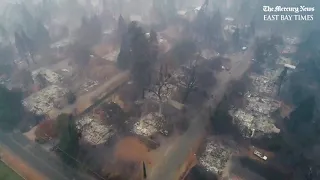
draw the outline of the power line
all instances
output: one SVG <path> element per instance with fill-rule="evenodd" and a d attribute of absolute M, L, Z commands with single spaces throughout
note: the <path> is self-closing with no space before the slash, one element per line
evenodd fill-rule
<path fill-rule="evenodd" d="M 102 180 L 107 180 L 104 178 L 100 175 L 89 168 L 87 168 L 87 166 L 83 163 L 79 161 L 79 160 L 75 158 L 71 155 L 64 151 L 57 145 L 55 147 L 54 145 L 54 150 L 56 149 L 63 153 L 73 160 L 80 165 L 82 165 L 87 170 L 91 173 L 92 173 Z M 49 140 L 51 139 L 50 136 L 49 137 L 46 133 L 45 136 L 49 138 Z M 39 139 L 46 140 L 45 138 L 41 137 L 39 137 L 41 138 Z"/>

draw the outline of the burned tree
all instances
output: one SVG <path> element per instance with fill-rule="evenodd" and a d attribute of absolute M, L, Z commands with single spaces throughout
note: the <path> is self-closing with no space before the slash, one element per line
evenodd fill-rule
<path fill-rule="evenodd" d="M 198 81 L 197 72 L 198 65 L 197 60 L 195 61 L 190 61 L 189 65 L 188 66 L 183 68 L 183 75 L 179 77 L 179 85 L 183 87 L 184 89 L 183 97 L 182 99 L 182 103 L 185 103 L 187 100 L 191 92 L 195 91 L 196 90 Z"/>
<path fill-rule="evenodd" d="M 169 70 L 167 65 L 161 65 L 158 72 L 156 73 L 152 79 L 152 84 L 150 89 L 149 87 L 149 92 L 150 92 L 156 96 L 160 104 L 159 105 L 159 114 L 162 114 L 162 108 L 163 102 L 167 100 L 167 97 L 170 90 L 170 84 L 169 82 L 172 76 L 172 75 Z"/>

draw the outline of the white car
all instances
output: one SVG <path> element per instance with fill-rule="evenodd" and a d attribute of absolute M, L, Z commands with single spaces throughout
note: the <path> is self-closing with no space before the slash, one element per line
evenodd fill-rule
<path fill-rule="evenodd" d="M 264 155 L 260 152 L 256 150 L 253 152 L 255 153 L 253 154 L 257 156 L 265 161 L 267 160 L 267 156 Z"/>

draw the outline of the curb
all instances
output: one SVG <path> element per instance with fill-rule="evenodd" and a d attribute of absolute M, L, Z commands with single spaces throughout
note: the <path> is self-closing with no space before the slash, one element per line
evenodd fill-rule
<path fill-rule="evenodd" d="M 5 163 L 5 167 L 6 166 L 13 171 L 24 180 L 28 180 L 20 174 L 20 173 L 15 170 L 16 169 L 10 168 L 12 167 L 8 165 L 10 164 L 8 164 L 4 161 L 1 159 L 1 155 L 0 158 L 0 163 L 1 161 L 4 165 Z"/>

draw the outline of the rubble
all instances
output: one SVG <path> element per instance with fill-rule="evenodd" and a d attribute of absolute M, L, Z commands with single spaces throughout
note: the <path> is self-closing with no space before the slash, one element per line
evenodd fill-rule
<path fill-rule="evenodd" d="M 82 136 L 84 139 L 86 141 L 93 145 L 96 145 L 108 142 L 108 141 L 111 137 L 115 135 L 116 131 L 112 126 L 110 126 L 103 124 L 100 120 L 94 119 L 95 118 L 89 115 L 85 115 L 76 121 L 77 128 L 82 130 Z"/>
<path fill-rule="evenodd" d="M 233 142 L 226 143 L 218 142 L 209 138 L 204 152 L 200 158 L 199 159 L 200 164 L 208 171 L 218 174 L 222 173 L 222 172 L 226 165 L 228 161 L 229 160 L 236 149 L 235 147 L 235 143 Z"/>
<path fill-rule="evenodd" d="M 164 120 L 163 116 L 158 113 L 150 113 L 145 116 L 141 118 L 141 120 L 135 123 L 132 132 L 133 130 L 133 133 L 143 136 L 147 136 L 148 137 L 155 134 L 159 132 L 160 133 L 164 135 L 168 135 L 169 131 L 164 128 L 165 124 L 165 120 Z"/>
<path fill-rule="evenodd" d="M 33 70 L 32 75 L 33 79 L 36 83 L 37 79 L 38 78 L 36 78 L 38 74 L 41 74 L 47 81 L 48 82 L 51 84 L 56 84 L 60 82 L 61 82 L 62 78 L 63 77 L 58 74 L 48 69 L 42 68 L 39 69 L 34 71 Z"/>
<path fill-rule="evenodd" d="M 81 85 L 80 90 L 84 90 L 83 91 L 87 92 L 94 87 L 95 87 L 100 84 L 99 83 L 98 81 L 89 80 L 87 81 Z"/>
<path fill-rule="evenodd" d="M 287 37 L 285 38 L 284 39 L 284 43 L 287 44 L 292 45 L 296 45 L 300 43 L 300 39 L 297 37 L 289 38 L 291 37 Z"/>
<path fill-rule="evenodd" d="M 27 110 L 33 112 L 38 115 L 43 115 L 47 113 L 52 110 L 55 106 L 55 104 L 56 104 L 65 98 L 65 95 L 68 91 L 68 89 L 60 87 L 56 85 L 51 85 L 35 93 L 23 100 L 23 104 Z"/>
<path fill-rule="evenodd" d="M 235 32 L 236 26 L 232 25 L 227 25 L 224 27 L 224 31 L 225 31 L 231 34 Z"/>
<path fill-rule="evenodd" d="M 281 104 L 280 102 L 270 97 L 276 87 L 276 81 L 281 70 L 274 70 L 266 69 L 263 73 L 263 75 L 258 75 L 253 73 L 249 76 L 252 80 L 253 91 L 246 93 L 244 97 L 247 103 L 245 107 L 241 109 L 235 110 L 230 110 L 229 113 L 233 118 L 233 122 L 239 127 L 240 131 L 244 137 L 251 138 L 256 138 L 262 135 L 266 134 L 279 133 L 280 130 L 276 128 L 275 124 L 275 120 L 271 118 L 271 114 L 279 108 L 280 108 Z"/>
<path fill-rule="evenodd" d="M 246 106 L 246 110 L 249 112 L 255 112 L 268 116 L 273 112 L 279 108 L 280 108 L 280 102 L 276 100 L 269 98 L 257 96 L 251 95 L 248 98 L 247 96 L 248 105 Z"/>
<path fill-rule="evenodd" d="M 288 45 L 284 47 L 281 53 L 284 54 L 292 54 L 296 52 L 297 51 L 297 47 L 295 46 Z"/>
<path fill-rule="evenodd" d="M 258 93 L 268 95 L 272 95 L 275 87 L 276 77 L 274 77 L 274 72 L 266 71 L 265 70 L 264 75 L 251 74 L 250 77 L 252 80 L 253 91 Z"/>
<path fill-rule="evenodd" d="M 109 61 L 116 62 L 118 55 L 120 51 L 118 50 L 114 51 L 113 51 L 104 56 L 103 59 L 105 59 Z"/>
<path fill-rule="evenodd" d="M 232 114 L 234 118 L 234 123 L 237 124 L 243 136 L 249 138 L 255 138 L 261 136 L 259 135 L 267 134 L 278 133 L 279 131 L 274 124 L 275 122 L 273 119 L 261 114 L 253 114 L 240 109 L 234 112 L 231 112 L 231 116 Z"/>

